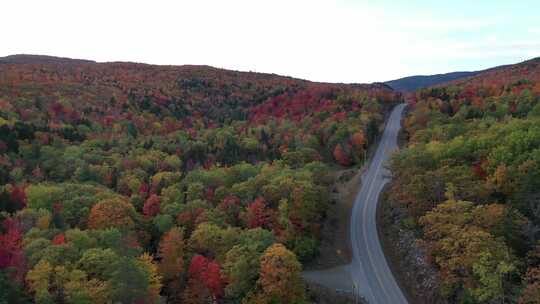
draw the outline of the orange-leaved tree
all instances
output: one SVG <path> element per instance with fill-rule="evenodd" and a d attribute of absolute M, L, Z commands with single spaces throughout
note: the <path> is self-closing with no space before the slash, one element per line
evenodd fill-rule
<path fill-rule="evenodd" d="M 303 284 L 300 275 L 301 269 L 301 265 L 298 261 L 294 253 L 289 250 L 282 244 L 277 243 L 266 249 L 260 260 L 260 275 L 257 282 L 259 290 L 253 297 L 253 302 L 260 303 L 302 303 L 305 297 Z"/>
<path fill-rule="evenodd" d="M 101 201 L 92 207 L 88 221 L 88 227 L 94 229 L 114 228 L 125 229 L 130 229 L 135 227 L 136 211 L 132 205 L 126 201 L 118 198 L 108 199 Z"/>
<path fill-rule="evenodd" d="M 183 280 L 182 280 L 184 273 L 184 264 L 185 244 L 182 230 L 177 227 L 173 227 L 166 233 L 164 235 L 159 243 L 158 256 L 160 258 L 159 269 L 160 274 L 163 276 L 165 286 L 170 299 L 174 301 L 179 300 Z"/>

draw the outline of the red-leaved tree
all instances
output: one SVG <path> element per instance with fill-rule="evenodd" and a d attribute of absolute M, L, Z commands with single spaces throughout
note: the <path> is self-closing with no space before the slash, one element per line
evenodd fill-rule
<path fill-rule="evenodd" d="M 265 200 L 259 196 L 255 201 L 248 205 L 245 215 L 245 221 L 248 228 L 255 228 L 259 227 L 270 228 L 271 224 L 271 210 L 267 208 Z"/>
<path fill-rule="evenodd" d="M 351 163 L 351 158 L 348 151 L 341 144 L 337 144 L 333 152 L 333 155 L 336 160 L 340 164 L 343 166 L 349 166 Z"/>
<path fill-rule="evenodd" d="M 27 203 L 27 199 L 24 188 L 13 185 L 13 188 L 11 192 L 10 198 L 11 202 L 14 206 L 15 211 L 16 210 L 20 210 L 26 207 Z"/>
<path fill-rule="evenodd" d="M 160 199 L 158 195 L 152 194 L 145 202 L 143 208 L 143 214 L 147 217 L 153 217 L 159 213 L 161 200 Z"/>
<path fill-rule="evenodd" d="M 3 223 L 3 227 L 6 232 L 5 234 L 0 234 L 0 269 L 9 268 L 15 269 L 14 276 L 21 283 L 24 277 L 26 268 L 25 257 L 22 248 L 22 234 L 16 221 L 8 218 Z"/>
<path fill-rule="evenodd" d="M 52 243 L 54 245 L 60 245 L 65 243 L 66 242 L 64 234 L 60 233 L 53 238 Z"/>
<path fill-rule="evenodd" d="M 191 261 L 188 273 L 189 274 L 188 285 L 184 294 L 184 302 L 191 304 L 199 304 L 218 301 L 217 300 L 223 296 L 224 291 L 225 279 L 221 272 L 221 267 L 217 262 L 212 261 L 201 255 L 195 255 Z"/>

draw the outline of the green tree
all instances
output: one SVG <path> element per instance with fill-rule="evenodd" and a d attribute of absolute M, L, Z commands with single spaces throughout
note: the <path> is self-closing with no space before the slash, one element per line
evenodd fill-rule
<path fill-rule="evenodd" d="M 133 303 L 136 301 L 145 299 L 148 295 L 149 281 L 149 275 L 147 272 L 135 259 L 127 257 L 122 257 L 113 265 L 114 269 L 110 281 L 112 294 L 111 295 L 113 301 L 117 301 L 121 303 Z"/>

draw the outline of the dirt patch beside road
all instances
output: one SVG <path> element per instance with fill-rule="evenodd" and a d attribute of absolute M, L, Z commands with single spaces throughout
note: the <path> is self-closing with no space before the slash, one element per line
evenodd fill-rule
<path fill-rule="evenodd" d="M 351 211 L 354 203 L 357 192 L 360 187 L 362 169 L 354 169 L 336 171 L 334 175 L 335 182 L 331 194 L 331 203 L 326 216 L 321 235 L 320 254 L 315 260 L 305 265 L 306 270 L 315 270 L 326 269 L 342 265 L 350 264 L 352 255 L 349 234 L 349 227 Z"/>
<path fill-rule="evenodd" d="M 350 274 L 348 267 L 352 259 L 352 250 L 350 242 L 350 218 L 355 199 L 360 186 L 363 169 L 354 168 L 336 171 L 333 176 L 334 180 L 331 196 L 331 204 L 328 209 L 321 234 L 320 253 L 315 260 L 305 265 L 303 275 L 307 287 L 308 297 L 311 303 L 324 304 L 348 304 L 365 303 L 353 298 Z"/>
<path fill-rule="evenodd" d="M 354 300 L 350 294 L 333 290 L 319 284 L 313 283 L 309 282 L 311 283 L 307 283 L 307 292 L 309 303 L 326 304 L 355 304 Z"/>

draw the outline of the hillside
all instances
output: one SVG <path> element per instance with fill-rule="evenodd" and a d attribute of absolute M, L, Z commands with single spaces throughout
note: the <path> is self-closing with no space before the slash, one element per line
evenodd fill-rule
<path fill-rule="evenodd" d="M 489 78 L 492 82 L 497 76 L 498 72 L 504 76 L 508 69 L 513 69 L 518 65 L 502 65 L 499 66 L 480 71 L 454 72 L 442 74 L 410 76 L 385 82 L 384 83 L 396 91 L 404 93 L 412 93 L 421 89 L 437 86 L 444 86 L 453 83 L 467 82 L 469 79 L 479 75 L 479 79 L 487 80 Z M 501 81 L 508 81 L 507 77 L 503 77 Z M 537 60 L 532 58 L 531 62 Z M 519 72 L 515 75 L 519 77 Z M 525 62 L 521 64 L 527 64 Z"/>
<path fill-rule="evenodd" d="M 38 55 L 33 55 L 19 54 L 17 55 L 13 55 L 2 57 L 0 57 L 0 64 L 59 64 L 66 63 L 64 64 L 89 63 L 95 63 L 94 61 L 88 60 L 75 59 L 59 57 L 52 56 Z"/>
<path fill-rule="evenodd" d="M 496 303 L 538 303 L 540 286 L 540 217 L 538 200 L 540 193 L 540 59 L 534 59 L 522 63 L 488 70 L 471 77 L 417 91 L 410 105 L 410 112 L 404 123 L 409 146 L 393 158 L 392 167 L 394 179 L 388 193 L 394 210 L 405 211 L 395 224 L 408 230 L 419 239 L 420 247 L 428 254 L 427 259 L 437 270 L 440 281 L 436 287 L 424 292 L 431 293 L 429 303 L 433 303 L 433 298 L 439 298 L 441 303 Z M 417 277 L 417 286 L 422 286 L 423 278 Z"/>
<path fill-rule="evenodd" d="M 330 201 L 331 173 L 341 168 L 362 165 L 366 151 L 382 128 L 385 113 L 402 97 L 384 85 L 353 85 L 316 83 L 276 75 L 230 71 L 204 66 L 159 66 L 131 63 L 101 63 L 37 56 L 17 56 L 1 59 L 0 70 L 0 278 L 1 299 L 11 304 L 14 298 L 20 302 L 105 303 L 110 300 L 125 303 L 157 303 L 162 301 L 196 303 L 250 301 L 260 303 L 275 301 L 286 303 L 301 302 L 307 297 L 299 275 L 302 265 L 317 256 L 321 229 Z"/>
<path fill-rule="evenodd" d="M 505 86 L 512 82 L 517 82 L 520 80 L 526 80 L 534 82 L 538 81 L 539 76 L 538 73 L 538 66 L 540 62 L 540 56 L 517 64 L 500 66 L 481 71 L 476 75 L 469 78 L 461 79 L 457 79 L 448 83 L 447 85 L 474 86 Z"/>
<path fill-rule="evenodd" d="M 392 88 L 397 91 L 404 92 L 413 92 L 419 89 L 428 87 L 458 79 L 473 76 L 479 73 L 479 71 L 475 72 L 455 72 L 442 74 L 430 75 L 425 75 L 411 76 L 389 81 L 384 83 L 388 85 Z"/>

